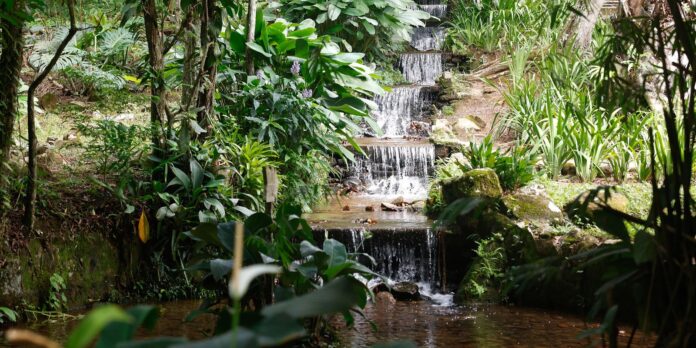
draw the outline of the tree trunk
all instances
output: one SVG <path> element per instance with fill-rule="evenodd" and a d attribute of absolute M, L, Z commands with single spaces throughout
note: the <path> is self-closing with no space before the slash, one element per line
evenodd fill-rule
<path fill-rule="evenodd" d="M 583 15 L 573 14 L 566 27 L 565 31 L 566 35 L 564 40 L 566 45 L 572 43 L 575 48 L 585 51 L 589 48 L 592 40 L 592 34 L 597 20 L 601 14 L 601 10 L 607 0 L 583 0 L 579 2 L 578 10 Z"/>
<path fill-rule="evenodd" d="M 18 112 L 18 87 L 22 63 L 24 42 L 23 37 L 23 28 L 24 24 L 22 20 L 18 18 L 14 23 L 4 18 L 0 21 L 1 33 L 2 53 L 0 56 L 0 87 L 0 171 L 4 171 L 4 164 L 9 158 L 10 148 L 12 144 L 12 136 L 15 122 Z M 24 1 L 16 1 L 15 6 L 15 11 L 19 12 L 23 9 Z"/>
<path fill-rule="evenodd" d="M 249 0 L 247 18 L 247 43 L 255 41 L 256 11 L 256 0 Z M 252 76 L 255 72 L 254 66 L 253 52 L 247 45 L 245 53 L 246 56 L 247 74 Z"/>
<path fill-rule="evenodd" d="M 24 224 L 30 232 L 34 229 L 34 221 L 36 194 L 36 156 L 37 142 L 35 129 L 34 96 L 36 90 L 50 72 L 63 52 L 65 48 L 77 32 L 74 9 L 74 0 L 67 0 L 67 4 L 70 18 L 70 27 L 67 35 L 61 42 L 51 60 L 37 76 L 28 88 L 27 97 L 27 118 L 28 140 L 28 167 L 29 173 L 25 201 Z"/>
<path fill-rule="evenodd" d="M 161 127 L 162 121 L 166 114 L 166 88 L 163 78 L 163 68 L 164 64 L 163 57 L 163 48 L 161 32 L 159 27 L 157 9 L 155 0 L 142 0 L 143 13 L 148 47 L 149 61 L 151 72 L 150 88 L 151 92 L 151 101 L 150 106 L 151 118 L 150 116 L 151 125 L 155 127 Z M 153 144 L 156 148 L 161 148 L 160 134 L 153 132 L 152 140 Z M 167 125 L 170 130 L 174 120 L 167 118 Z"/>
<path fill-rule="evenodd" d="M 197 51 L 196 28 L 198 25 L 197 21 L 194 21 L 184 35 L 183 43 L 184 45 L 184 51 L 183 74 L 181 104 L 184 107 L 188 108 L 191 104 L 195 91 L 196 69 L 196 55 Z"/>
<path fill-rule="evenodd" d="M 211 124 L 210 119 L 214 114 L 214 94 L 216 87 L 217 63 L 218 58 L 216 53 L 217 39 L 220 29 L 217 22 L 220 17 L 219 9 L 215 5 L 215 0 L 203 0 L 203 12 L 201 18 L 200 34 L 201 50 L 205 50 L 204 59 L 201 63 L 202 82 L 200 90 L 198 92 L 197 106 L 199 110 L 197 116 L 197 121 L 202 128 L 209 130 Z M 199 133 L 199 137 L 203 136 Z"/>

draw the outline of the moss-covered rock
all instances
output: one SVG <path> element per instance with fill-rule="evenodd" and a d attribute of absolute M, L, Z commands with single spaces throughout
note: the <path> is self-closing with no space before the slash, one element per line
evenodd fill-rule
<path fill-rule="evenodd" d="M 448 179 L 442 182 L 442 194 L 444 202 L 448 204 L 460 198 L 469 197 L 500 198 L 502 195 L 502 189 L 498 178 L 494 170 L 489 168 L 483 168 L 481 169 L 474 169 L 467 172 L 460 176 Z"/>
<path fill-rule="evenodd" d="M 559 207 L 552 201 L 548 198 L 541 195 L 524 194 L 518 193 L 516 194 L 507 195 L 502 199 L 505 206 L 516 218 L 527 221 L 546 224 L 553 224 L 563 221 L 563 213 Z"/>

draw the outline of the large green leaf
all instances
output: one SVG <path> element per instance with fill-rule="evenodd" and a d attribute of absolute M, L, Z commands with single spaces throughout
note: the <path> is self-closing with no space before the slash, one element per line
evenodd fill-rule
<path fill-rule="evenodd" d="M 366 296 L 364 285 L 352 277 L 340 277 L 330 282 L 323 287 L 311 293 L 269 306 L 264 308 L 261 313 L 265 316 L 270 316 L 279 315 L 285 313 L 292 317 L 297 319 L 314 317 L 329 314 L 346 312 L 358 304 L 364 303 Z"/>
<path fill-rule="evenodd" d="M 323 246 L 323 250 L 329 256 L 328 265 L 330 267 L 334 267 L 341 264 L 346 263 L 348 255 L 345 246 L 341 243 L 333 239 L 325 239 Z"/>
<path fill-rule="evenodd" d="M 234 347 L 239 348 L 255 348 L 259 347 L 258 338 L 251 330 L 241 327 L 239 327 L 234 334 L 231 332 L 213 337 L 208 339 L 194 342 L 189 342 L 173 345 L 172 348 L 228 348 L 233 347 L 233 339 L 235 342 Z"/>
<path fill-rule="evenodd" d="M 107 325 L 114 322 L 133 323 L 133 318 L 124 311 L 115 305 L 106 305 L 97 308 L 89 313 L 71 333 L 65 345 L 65 348 L 82 348 L 88 346 L 101 332 Z"/>
<path fill-rule="evenodd" d="M 255 42 L 247 42 L 246 45 L 251 49 L 259 53 L 268 58 L 271 58 L 272 56 L 271 54 L 267 52 L 264 48 Z"/>
<path fill-rule="evenodd" d="M 270 346 L 279 346 L 290 342 L 306 335 L 306 332 L 303 326 L 298 323 L 297 319 L 291 317 L 284 313 L 265 318 L 260 323 L 253 327 L 253 331 L 257 334 L 259 343 L 260 345 L 265 347 Z"/>
<path fill-rule="evenodd" d="M 99 339 L 96 344 L 95 348 L 112 348 L 118 346 L 121 342 L 125 342 L 131 340 L 135 333 L 136 329 L 142 326 L 148 329 L 153 329 L 159 316 L 158 308 L 154 306 L 140 305 L 128 309 L 127 313 L 133 320 L 129 322 L 112 322 L 105 327 Z"/>
<path fill-rule="evenodd" d="M 191 159 L 190 162 L 191 179 L 192 189 L 194 190 L 200 188 L 202 185 L 204 177 L 204 171 L 202 167 L 198 161 L 194 159 Z"/>

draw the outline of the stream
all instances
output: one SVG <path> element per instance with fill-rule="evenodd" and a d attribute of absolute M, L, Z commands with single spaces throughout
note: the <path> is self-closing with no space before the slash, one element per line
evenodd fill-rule
<path fill-rule="evenodd" d="M 332 343 L 332 347 L 368 347 L 374 343 L 398 340 L 411 340 L 419 347 L 574 347 L 601 346 L 586 339 L 577 339 L 578 335 L 587 327 L 583 320 L 571 315 L 534 309 L 491 304 L 475 304 L 464 306 L 443 306 L 427 301 L 368 304 L 364 315 L 376 325 L 377 331 L 363 318 L 357 316 L 354 328 L 346 328 L 341 316 L 335 317 L 331 322 L 337 330 L 338 341 Z M 140 331 L 137 337 L 174 336 L 183 336 L 193 339 L 201 339 L 207 336 L 214 325 L 214 316 L 204 315 L 184 324 L 183 319 L 200 305 L 200 300 L 159 303 L 161 318 L 152 332 Z M 31 329 L 56 340 L 64 342 L 79 320 L 64 321 L 40 321 L 17 326 Z M 653 342 L 639 334 L 634 338 L 632 347 L 651 347 Z M 630 331 L 626 328 L 620 332 L 620 343 L 627 344 Z M 4 342 L 0 336 L 0 347 L 11 347 Z"/>

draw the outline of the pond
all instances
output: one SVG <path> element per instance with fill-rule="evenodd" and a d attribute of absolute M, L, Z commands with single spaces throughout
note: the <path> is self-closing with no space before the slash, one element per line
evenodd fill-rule
<path fill-rule="evenodd" d="M 354 328 L 347 328 L 341 318 L 335 318 L 331 321 L 338 334 L 338 341 L 330 344 L 334 347 L 366 347 L 378 342 L 385 342 L 397 340 L 411 340 L 421 347 L 575 347 L 602 346 L 587 339 L 578 339 L 578 334 L 589 327 L 581 318 L 571 315 L 534 309 L 492 304 L 475 304 L 463 306 L 453 306 L 448 296 L 436 294 L 435 301 L 424 301 L 367 304 L 364 318 L 357 316 Z M 153 332 L 141 333 L 141 336 L 185 336 L 192 339 L 202 339 L 214 325 L 214 316 L 202 316 L 189 323 L 182 322 L 188 313 L 199 306 L 200 301 L 190 300 L 164 303 L 160 304 L 161 318 Z M 68 321 L 45 321 L 19 325 L 39 332 L 62 342 L 78 321 Z M 650 347 L 654 341 L 638 333 L 633 341 L 633 347 Z M 629 339 L 630 329 L 621 330 L 620 339 L 624 347 Z M 5 342 L 0 340 L 0 347 L 11 347 Z M 369 321 L 377 325 L 374 331 Z"/>

